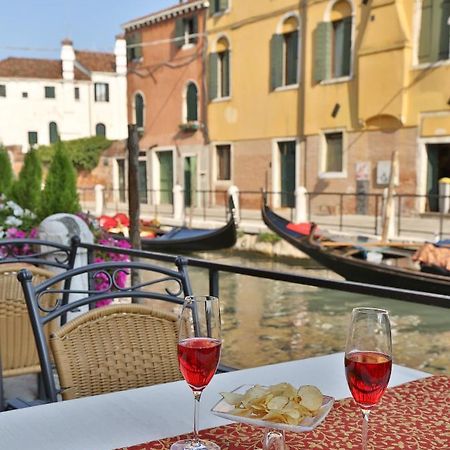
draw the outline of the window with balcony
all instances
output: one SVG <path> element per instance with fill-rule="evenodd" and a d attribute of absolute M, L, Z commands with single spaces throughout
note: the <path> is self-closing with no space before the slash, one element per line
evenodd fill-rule
<path fill-rule="evenodd" d="M 421 11 L 421 20 L 418 58 L 420 63 L 426 63 L 446 60 L 450 59 L 450 48 L 449 44 L 450 38 L 450 0 L 423 0 Z"/>
<path fill-rule="evenodd" d="M 299 60 L 298 56 L 299 52 L 299 25 L 297 17 L 289 17 L 283 24 L 281 33 L 277 33 L 272 36 L 271 43 L 271 88 L 274 89 L 284 86 L 295 85 L 298 83 L 299 68 Z"/>
<path fill-rule="evenodd" d="M 351 76 L 352 40 L 352 11 L 351 6 L 346 0 L 341 0 L 334 4 L 331 11 L 330 20 L 319 23 L 314 33 L 314 80 L 317 82 Z"/>

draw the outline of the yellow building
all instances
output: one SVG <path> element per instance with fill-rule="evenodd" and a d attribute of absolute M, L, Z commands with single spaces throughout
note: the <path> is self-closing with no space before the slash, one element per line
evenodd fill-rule
<path fill-rule="evenodd" d="M 209 68 L 208 85 L 209 89 L 208 124 L 211 153 L 211 186 L 218 190 L 234 183 L 242 190 L 256 190 L 264 186 L 273 191 L 292 192 L 296 186 L 305 186 L 309 192 L 380 192 L 386 187 L 392 152 L 398 149 L 400 166 L 398 192 L 423 195 L 438 193 L 438 179 L 450 176 L 450 113 L 449 0 L 395 0 L 329 1 L 213 0 L 207 25 Z M 278 204 L 292 205 L 292 195 L 278 195 Z M 429 203 L 422 202 L 417 206 L 437 209 L 437 198 L 431 198 Z"/>

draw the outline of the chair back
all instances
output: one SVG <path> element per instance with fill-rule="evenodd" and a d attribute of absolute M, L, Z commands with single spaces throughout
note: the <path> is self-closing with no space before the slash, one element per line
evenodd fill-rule
<path fill-rule="evenodd" d="M 31 326 L 22 288 L 17 279 L 17 272 L 25 266 L 22 262 L 13 264 L 0 264 L 0 354 L 4 377 L 36 373 L 40 373 L 40 366 L 33 333 Z M 33 276 L 34 282 L 41 283 L 53 277 L 54 273 L 50 271 L 29 265 L 28 269 Z M 49 334 L 47 329 L 45 333 L 47 339 Z"/>
<path fill-rule="evenodd" d="M 18 278 L 22 285 L 35 338 L 41 366 L 44 389 L 49 401 L 57 401 L 60 393 L 63 399 L 74 398 L 181 379 L 177 361 L 177 342 L 178 338 L 177 315 L 172 311 L 156 311 L 157 300 L 171 306 L 183 304 L 185 296 L 192 294 L 184 257 L 176 259 L 177 271 L 141 262 L 131 262 L 127 261 L 96 263 L 67 271 L 39 284 L 33 283 L 33 275 L 25 269 L 19 272 Z M 65 304 L 60 300 L 52 309 L 44 306 L 44 299 L 49 295 L 67 295 L 67 289 L 54 289 L 55 282 L 64 284 L 73 277 L 86 274 L 93 282 L 89 285 L 94 286 L 101 280 L 101 290 L 68 290 L 80 296 L 76 301 Z M 122 304 L 97 308 L 71 320 L 50 336 L 50 348 L 45 338 L 44 327 L 68 312 L 86 305 L 96 305 L 109 299 L 119 302 L 137 302 L 148 301 L 146 305 Z M 139 274 L 139 281 L 129 280 L 125 288 L 116 280 L 125 273 L 130 274 Z M 51 353 L 53 355 L 61 389 L 57 389 L 51 362 Z"/>

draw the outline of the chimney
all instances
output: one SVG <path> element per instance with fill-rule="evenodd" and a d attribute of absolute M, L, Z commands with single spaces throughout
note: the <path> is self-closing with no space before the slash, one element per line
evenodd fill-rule
<path fill-rule="evenodd" d="M 117 35 L 116 38 L 115 46 L 114 50 L 116 66 L 116 73 L 120 75 L 126 75 L 127 71 L 127 52 L 126 41 L 123 35 Z"/>
<path fill-rule="evenodd" d="M 74 80 L 74 69 L 75 53 L 73 48 L 73 44 L 71 40 L 66 38 L 62 41 L 61 45 L 62 45 L 61 51 L 62 71 L 62 75 L 64 80 Z"/>

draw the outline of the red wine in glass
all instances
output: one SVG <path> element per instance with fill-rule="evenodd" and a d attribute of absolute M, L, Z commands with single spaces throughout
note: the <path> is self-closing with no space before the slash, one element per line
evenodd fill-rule
<path fill-rule="evenodd" d="M 186 338 L 178 343 L 178 355 L 180 371 L 188 384 L 194 391 L 202 391 L 209 383 L 216 371 L 219 362 L 221 346 L 221 341 L 217 339 L 200 337 L 196 338 Z"/>
<path fill-rule="evenodd" d="M 388 311 L 383 309 L 362 307 L 353 309 L 347 337 L 344 362 L 346 376 L 349 388 L 354 399 L 360 407 L 363 416 L 362 439 L 362 449 L 367 450 L 369 414 L 371 410 L 380 400 L 387 387 L 390 378 L 392 366 L 392 345 L 390 321 Z"/>
<path fill-rule="evenodd" d="M 392 366 L 392 360 L 390 356 L 379 352 L 361 352 L 355 351 L 345 356 L 345 368 L 348 384 L 354 400 L 363 408 L 370 408 L 378 403 L 380 399 L 387 387 L 390 377 Z"/>
<path fill-rule="evenodd" d="M 220 450 L 219 446 L 212 441 L 200 439 L 198 432 L 198 426 L 199 406 L 202 393 L 213 377 L 219 364 L 222 340 L 221 335 L 221 324 L 219 298 L 212 296 L 187 296 L 184 302 L 179 321 L 178 358 L 180 371 L 194 394 L 193 437 L 174 442 L 171 446 L 171 450 Z"/>

